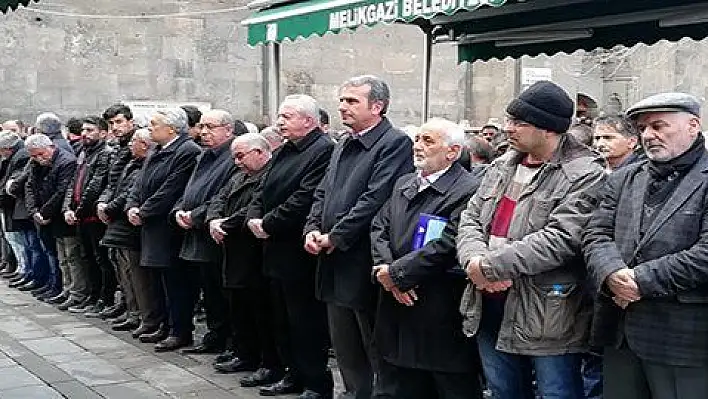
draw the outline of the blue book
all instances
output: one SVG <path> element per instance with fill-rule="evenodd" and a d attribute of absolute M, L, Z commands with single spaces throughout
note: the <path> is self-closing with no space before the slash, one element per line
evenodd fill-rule
<path fill-rule="evenodd" d="M 418 250 L 432 240 L 440 238 L 448 219 L 434 215 L 421 213 L 414 233 L 413 240 L 412 250 Z"/>

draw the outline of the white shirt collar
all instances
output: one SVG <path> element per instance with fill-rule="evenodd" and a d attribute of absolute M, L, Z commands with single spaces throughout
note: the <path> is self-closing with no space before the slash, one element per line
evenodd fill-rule
<path fill-rule="evenodd" d="M 164 145 L 162 146 L 162 150 L 166 149 L 166 148 L 177 140 L 180 136 L 178 135 L 176 135 L 173 139 Z"/>
<path fill-rule="evenodd" d="M 444 174 L 449 170 L 451 166 L 448 167 L 439 171 L 423 177 L 421 171 L 418 171 L 417 176 L 423 180 L 419 188 L 419 192 L 423 190 L 429 186 L 434 183 Z"/>

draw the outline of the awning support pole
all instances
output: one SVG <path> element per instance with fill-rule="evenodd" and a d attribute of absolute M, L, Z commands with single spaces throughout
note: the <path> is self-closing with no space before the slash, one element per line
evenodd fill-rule
<path fill-rule="evenodd" d="M 427 121 L 429 113 L 430 103 L 430 82 L 432 58 L 433 35 L 431 31 L 427 30 L 424 30 L 423 65 L 423 74 L 422 79 L 423 93 L 422 100 L 421 121 L 421 125 Z"/>
<path fill-rule="evenodd" d="M 266 68 L 267 76 L 264 77 L 266 82 L 267 114 L 270 119 L 270 124 L 274 124 L 277 118 L 277 113 L 280 102 L 280 44 L 275 42 L 271 42 L 267 44 L 268 58 L 267 56 L 268 67 Z"/>

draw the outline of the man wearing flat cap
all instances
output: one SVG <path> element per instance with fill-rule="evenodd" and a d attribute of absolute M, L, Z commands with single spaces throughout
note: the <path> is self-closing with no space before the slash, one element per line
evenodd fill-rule
<path fill-rule="evenodd" d="M 462 300 L 463 330 L 469 336 L 476 336 L 485 375 L 493 397 L 499 399 L 535 398 L 531 375 L 535 372 L 538 396 L 546 398 L 584 399 L 581 363 L 588 341 L 591 306 L 586 285 L 586 268 L 580 252 L 581 232 L 597 204 L 601 185 L 604 181 L 604 163 L 600 156 L 567 133 L 574 110 L 573 102 L 563 89 L 547 80 L 534 84 L 508 105 L 506 127 L 510 150 L 490 165 L 479 187 L 461 216 L 457 239 L 459 262 L 465 267 L 470 281 Z"/>
<path fill-rule="evenodd" d="M 634 105 L 626 113 L 636 125 L 648 159 L 626 167 L 610 175 L 600 203 L 585 229 L 583 240 L 583 251 L 588 264 L 588 271 L 597 288 L 597 301 L 591 343 L 604 347 L 604 398 L 609 399 L 684 399 L 705 398 L 708 392 L 708 155 L 701 130 L 700 107 L 698 100 L 688 94 L 666 93 L 650 97 Z"/>

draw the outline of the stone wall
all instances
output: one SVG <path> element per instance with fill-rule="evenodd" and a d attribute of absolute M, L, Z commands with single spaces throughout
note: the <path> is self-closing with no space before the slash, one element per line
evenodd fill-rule
<path fill-rule="evenodd" d="M 208 101 L 215 107 L 231 110 L 238 117 L 258 122 L 263 120 L 262 77 L 262 50 L 246 46 L 246 30 L 239 23 L 251 13 L 244 6 L 246 0 L 125 0 L 118 2 L 107 0 L 40 0 L 33 8 L 63 13 L 54 15 L 23 9 L 5 16 L 0 27 L 0 88 L 0 119 L 19 118 L 32 121 L 39 112 L 51 110 L 65 118 L 101 112 L 105 107 L 118 100 Z M 701 56 L 707 53 L 706 42 L 685 41 L 677 44 L 660 43 L 650 48 L 642 46 L 626 51 L 603 53 L 525 57 L 518 64 L 511 59 L 456 65 L 456 48 L 450 44 L 435 44 L 431 90 L 431 114 L 456 120 L 467 119 L 474 125 L 484 123 L 489 117 L 502 118 L 505 106 L 519 87 L 517 67 L 546 67 L 552 69 L 554 78 L 572 94 L 581 93 L 592 96 L 602 107 L 615 97 L 625 106 L 648 94 L 664 90 L 684 90 L 706 98 L 706 65 L 700 62 Z M 356 74 L 369 73 L 380 75 L 389 81 L 392 91 L 391 120 L 400 125 L 421 122 L 423 36 L 417 27 L 396 24 L 362 29 L 354 32 L 282 43 L 281 95 L 299 92 L 314 95 L 331 114 L 336 115 L 338 85 L 345 79 Z M 152 18 L 146 17 L 152 15 L 239 8 L 231 12 Z M 114 18 L 77 17 L 65 14 L 106 15 Z M 141 18 L 115 18 L 126 15 L 145 16 Z"/>

